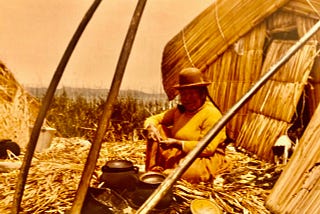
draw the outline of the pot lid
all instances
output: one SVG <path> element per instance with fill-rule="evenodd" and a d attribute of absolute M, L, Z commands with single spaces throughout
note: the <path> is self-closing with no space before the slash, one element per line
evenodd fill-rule
<path fill-rule="evenodd" d="M 106 171 L 111 170 L 129 170 L 133 169 L 133 163 L 131 161 L 125 160 L 110 160 L 109 162 L 108 160 L 103 168 L 103 171 L 108 170 Z"/>
<path fill-rule="evenodd" d="M 158 184 L 162 183 L 165 179 L 165 175 L 162 174 L 157 172 L 147 172 L 143 174 L 139 178 L 141 182 L 148 184 Z"/>

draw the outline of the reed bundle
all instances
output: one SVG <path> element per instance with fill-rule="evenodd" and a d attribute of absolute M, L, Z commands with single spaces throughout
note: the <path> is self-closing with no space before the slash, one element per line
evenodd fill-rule
<path fill-rule="evenodd" d="M 316 109 L 318 104 L 320 101 L 320 76 L 319 72 L 320 68 L 320 58 L 316 56 L 314 63 L 314 65 L 310 74 L 309 85 L 307 93 L 308 97 L 308 103 L 310 115 L 312 115 Z M 298 34 L 301 36 L 305 34 L 316 22 L 316 20 L 310 18 L 299 16 L 297 18 L 297 26 Z M 312 39 L 318 41 L 320 40 L 320 34 L 318 31 L 313 37 Z"/>
<path fill-rule="evenodd" d="M 29 95 L 16 80 L 12 74 L 0 60 L 0 124 L 1 122 L 0 131 L 0 139 L 10 139 L 16 142 L 21 146 L 24 147 L 29 137 L 29 127 L 34 119 L 38 109 L 39 104 L 36 100 Z"/>
<path fill-rule="evenodd" d="M 285 4 L 288 0 L 268 1 L 256 0 L 234 1 L 230 0 L 224 1 L 219 0 L 215 2 L 192 21 L 178 34 L 167 43 L 163 52 L 162 65 L 162 76 L 164 88 L 170 100 L 174 98 L 177 94 L 176 90 L 171 87 L 178 82 L 178 72 L 185 67 L 197 67 L 204 71 L 207 66 L 212 64 L 227 48 L 261 22 L 268 16 Z"/>
<path fill-rule="evenodd" d="M 8 70 L 4 64 L 0 61 L 0 96 L 1 102 L 6 102 L 4 101 L 11 102 L 12 102 L 13 97 L 15 97 L 15 95 L 18 89 L 17 83 L 14 78 L 10 71 Z"/>
<path fill-rule="evenodd" d="M 281 8 L 284 12 L 285 11 L 293 13 L 316 19 L 319 19 L 320 15 L 320 2 L 317 0 L 291 0 Z"/>
<path fill-rule="evenodd" d="M 316 44 L 314 43 L 307 44 L 301 49 L 286 63 L 279 70 L 256 94 L 249 103 L 249 109 L 257 113 L 262 113 L 276 119 L 290 122 L 296 110 L 297 105 L 306 84 L 311 71 L 315 56 L 316 48 Z M 270 46 L 261 72 L 264 73 L 293 45 L 293 41 L 285 41 L 275 40 Z M 274 108 L 274 106 L 281 106 L 281 108 Z"/>
<path fill-rule="evenodd" d="M 270 209 L 276 213 L 319 213 L 319 205 L 320 171 L 319 163 L 320 161 L 320 155 L 319 151 L 320 147 L 319 139 L 320 135 L 319 123 L 320 111 L 320 106 L 318 106 L 301 139 L 298 146 L 283 172 L 279 178 L 267 199 L 266 204 Z"/>
<path fill-rule="evenodd" d="M 293 116 L 296 112 L 296 108 L 299 101 L 305 85 L 304 83 L 289 83 L 270 81 L 264 85 L 256 94 L 249 103 L 249 109 L 257 113 L 263 114 L 269 117 L 288 122 L 292 120 Z"/>
<path fill-rule="evenodd" d="M 272 147 L 277 138 L 287 130 L 290 124 L 286 122 L 273 119 L 262 114 L 250 113 L 246 119 L 243 125 L 239 135 L 236 141 L 236 145 L 244 149 L 248 152 L 258 156 L 261 159 L 269 162 L 273 162 L 273 158 Z"/>
<path fill-rule="evenodd" d="M 303 92 L 304 87 L 307 83 L 314 59 L 316 47 L 315 43 L 308 43 L 301 49 L 284 65 L 278 71 L 252 98 L 249 102 L 249 111 L 251 112 L 244 124 L 240 132 L 239 137 L 236 141 L 238 145 L 243 147 L 249 151 L 255 153 L 264 160 L 269 161 L 273 161 L 271 149 L 277 137 L 281 134 L 288 128 L 288 124 L 292 122 L 292 119 L 296 111 L 297 105 Z M 292 41 L 283 41 L 275 40 L 270 46 L 262 68 L 262 73 L 265 73 L 280 57 L 283 53 L 289 49 L 293 43 Z"/>
<path fill-rule="evenodd" d="M 207 74 L 209 79 L 214 82 L 208 87 L 210 95 L 215 101 L 223 113 L 233 106 L 252 86 L 253 82 L 255 82 L 260 75 L 262 63 L 264 40 L 265 42 L 266 28 L 265 23 L 263 22 L 237 41 L 234 45 L 230 47 L 210 65 L 208 65 Z M 232 120 L 227 125 L 228 135 L 234 139 L 237 137 L 247 111 L 247 105 L 244 105 Z"/>
<path fill-rule="evenodd" d="M 318 19 L 313 19 L 305 17 L 300 16 L 296 16 L 297 28 L 298 35 L 301 37 L 316 23 Z M 320 32 L 318 32 L 309 40 L 314 40 L 319 41 L 320 39 Z"/>
<path fill-rule="evenodd" d="M 287 12 L 280 11 L 273 13 L 267 20 L 267 28 L 270 34 L 282 32 L 288 32 L 293 30 L 297 28 L 296 20 L 295 16 L 291 13 Z"/>

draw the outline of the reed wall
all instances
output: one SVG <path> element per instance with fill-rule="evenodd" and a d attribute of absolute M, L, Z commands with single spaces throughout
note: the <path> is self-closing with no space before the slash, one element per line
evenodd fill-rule
<path fill-rule="evenodd" d="M 286 167 L 277 181 L 266 201 L 266 206 L 274 213 L 320 213 L 320 208 L 319 204 L 320 194 L 319 190 L 320 186 L 320 152 L 319 154 L 320 146 L 320 119 L 319 121 L 320 113 L 320 106 L 319 104 L 297 147 Z"/>
<path fill-rule="evenodd" d="M 309 75 L 312 67 L 316 51 L 316 43 L 312 42 L 307 44 L 292 56 L 290 60 L 278 70 L 276 74 L 272 77 L 267 82 L 252 98 L 249 102 L 248 111 L 248 116 L 243 125 L 236 141 L 236 145 L 246 149 L 250 152 L 255 154 L 260 158 L 269 162 L 273 162 L 272 146 L 278 137 L 286 132 L 292 124 L 292 119 L 296 111 L 299 100 L 304 90 L 304 86 L 307 84 Z M 293 45 L 294 41 L 273 41 L 268 50 L 262 69 L 262 74 L 268 71 L 271 66 L 280 59 L 283 54 Z"/>

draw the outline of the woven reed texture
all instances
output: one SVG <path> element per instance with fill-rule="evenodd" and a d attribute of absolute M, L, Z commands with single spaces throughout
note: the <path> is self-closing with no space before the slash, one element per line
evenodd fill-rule
<path fill-rule="evenodd" d="M 265 21 L 237 41 L 234 45 L 230 47 L 209 66 L 208 65 L 207 74 L 209 79 L 214 81 L 208 88 L 210 95 L 217 104 L 223 113 L 224 113 L 230 108 L 251 88 L 253 83 L 257 81 L 260 75 L 262 64 L 263 50 L 266 34 L 266 28 Z M 231 138 L 236 139 L 246 115 L 248 107 L 245 104 L 237 113 L 227 125 L 228 134 Z"/>
<path fill-rule="evenodd" d="M 309 110 L 309 114 L 312 115 L 315 111 L 320 101 L 320 58 L 316 56 L 314 65 L 310 74 L 309 85 L 307 92 L 307 95 L 308 99 L 307 99 Z M 299 36 L 301 36 L 305 34 L 317 21 L 317 20 L 309 18 L 298 16 L 297 19 L 297 29 Z M 317 32 L 312 38 L 313 40 L 320 41 L 320 32 Z"/>
<path fill-rule="evenodd" d="M 320 102 L 320 59 L 318 56 L 315 60 L 315 62 L 312 70 L 310 75 L 311 77 L 309 81 L 310 85 L 309 85 L 307 93 L 308 97 L 307 102 L 308 100 L 309 111 L 310 115 L 313 115 L 314 112 Z"/>
<path fill-rule="evenodd" d="M 178 74 L 181 69 L 185 67 L 189 67 L 193 66 L 205 70 L 207 66 L 213 63 L 217 58 L 221 54 L 231 45 L 237 41 L 240 37 L 244 35 L 260 23 L 267 17 L 288 2 L 287 0 L 268 1 L 260 0 L 246 0 L 242 1 L 224 0 L 216 1 L 198 16 L 179 33 L 168 42 L 163 52 L 162 65 L 162 78 L 164 89 L 171 101 L 177 94 L 176 90 L 171 87 L 178 82 Z"/>
<path fill-rule="evenodd" d="M 279 120 L 290 122 L 292 117 L 295 112 L 296 107 L 304 88 L 308 81 L 308 79 L 314 60 L 316 49 L 316 43 L 309 43 L 301 49 L 284 65 L 276 73 L 253 97 L 249 104 L 249 109 L 255 112 L 263 114 Z M 294 44 L 294 41 L 283 41 L 275 40 L 270 46 L 262 69 L 262 73 L 267 72 L 270 67 Z M 276 106 L 281 106 L 281 108 L 273 108 Z"/>
<path fill-rule="evenodd" d="M 241 129 L 239 136 L 236 141 L 236 144 L 255 154 L 260 158 L 269 162 L 273 162 L 273 157 L 271 149 L 276 139 L 287 130 L 296 111 L 297 105 L 308 79 L 314 60 L 316 47 L 316 43 L 310 42 L 292 56 L 290 60 L 281 67 L 278 71 L 252 98 L 249 102 L 249 106 L 248 110 L 253 113 L 248 116 Z M 274 41 L 269 48 L 262 69 L 262 73 L 267 72 L 270 67 L 291 47 L 294 42 L 292 41 Z M 282 123 L 288 124 L 283 126 Z"/>
<path fill-rule="evenodd" d="M 250 113 L 246 118 L 241 130 L 239 136 L 236 141 L 236 145 L 241 148 L 244 148 L 246 151 L 255 155 L 260 159 L 269 162 L 273 162 L 273 158 L 272 147 L 277 138 L 287 130 L 290 126 L 290 124 L 286 122 L 273 119 L 262 114 Z"/>
<path fill-rule="evenodd" d="M 319 204 L 320 194 L 319 190 L 320 186 L 320 168 L 319 164 L 320 160 L 320 140 L 319 142 L 320 134 L 320 106 L 318 106 L 297 147 L 286 167 L 276 183 L 266 201 L 266 206 L 275 213 L 320 213 L 320 208 Z"/>
<path fill-rule="evenodd" d="M 317 0 L 290 0 L 285 6 L 281 8 L 284 11 L 293 13 L 316 19 L 319 19 L 320 15 L 320 2 Z"/>
<path fill-rule="evenodd" d="M 0 124 L 0 139 L 10 139 L 18 143 L 21 147 L 25 147 L 29 139 L 29 126 L 32 125 L 34 121 L 39 108 L 39 103 L 29 94 L 28 94 L 16 80 L 12 74 L 3 63 L 0 62 Z"/>
<path fill-rule="evenodd" d="M 292 30 L 296 29 L 296 18 L 292 13 L 286 12 L 284 12 L 280 10 L 272 14 L 267 20 L 267 28 L 270 34 L 275 33 L 284 32 L 288 32 Z"/>

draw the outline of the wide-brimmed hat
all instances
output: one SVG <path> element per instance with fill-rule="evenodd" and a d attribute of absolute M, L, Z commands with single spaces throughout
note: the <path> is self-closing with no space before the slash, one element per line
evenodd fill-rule
<path fill-rule="evenodd" d="M 182 69 L 179 74 L 179 84 L 175 85 L 174 88 L 179 89 L 189 87 L 202 87 L 207 86 L 212 83 L 210 82 L 205 80 L 200 70 L 196 68 L 184 68 L 186 69 Z"/>

